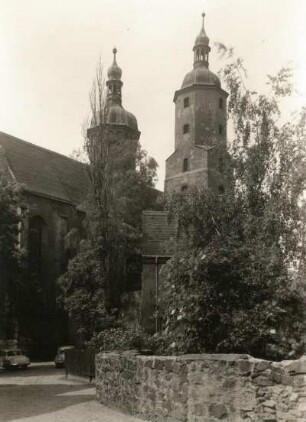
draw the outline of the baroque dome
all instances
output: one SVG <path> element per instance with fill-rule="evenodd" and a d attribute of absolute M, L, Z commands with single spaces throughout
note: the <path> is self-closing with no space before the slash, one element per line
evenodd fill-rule
<path fill-rule="evenodd" d="M 91 119 L 91 128 L 101 124 L 106 124 L 124 126 L 128 127 L 134 130 L 138 131 L 138 125 L 136 117 L 131 113 L 127 111 L 121 106 L 116 104 L 108 107 L 101 121 L 99 113 L 97 113 L 96 117 Z"/>
<path fill-rule="evenodd" d="M 216 75 L 207 68 L 205 67 L 195 67 L 193 70 L 188 73 L 187 74 L 184 79 L 182 85 L 181 89 L 182 88 L 188 87 L 196 84 L 199 85 L 205 85 L 216 86 L 221 89 L 221 84 L 220 80 L 217 75 Z"/>
<path fill-rule="evenodd" d="M 118 65 L 116 61 L 116 57 L 117 49 L 115 48 L 113 49 L 114 59 L 112 64 L 109 68 L 107 72 L 108 79 L 111 80 L 120 80 L 122 75 L 122 71 L 120 67 Z"/>
<path fill-rule="evenodd" d="M 113 105 L 109 107 L 107 114 L 105 123 L 111 124 L 122 125 L 123 125 L 135 130 L 138 130 L 138 126 L 136 118 L 133 114 L 125 110 L 122 106 L 118 105 Z"/>

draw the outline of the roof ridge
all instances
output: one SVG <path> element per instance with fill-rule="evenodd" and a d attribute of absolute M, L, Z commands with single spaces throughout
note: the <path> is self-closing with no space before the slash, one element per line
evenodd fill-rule
<path fill-rule="evenodd" d="M 87 164 L 77 160 L 73 158 L 58 152 L 49 149 L 25 140 L 19 138 L 4 132 L 0 131 L 0 135 L 2 135 L 7 136 L 16 140 L 33 146 L 34 147 L 62 157 L 72 161 L 76 163 L 81 164 L 85 166 L 87 166 Z"/>

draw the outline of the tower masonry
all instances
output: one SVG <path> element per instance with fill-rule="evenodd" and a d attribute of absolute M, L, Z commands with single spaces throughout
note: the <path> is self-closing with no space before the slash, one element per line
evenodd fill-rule
<path fill-rule="evenodd" d="M 204 22 L 205 14 L 202 13 L 203 21 L 201 30 L 195 41 L 193 49 L 194 55 L 193 69 L 185 76 L 181 88 L 174 94 L 175 112 L 175 151 L 166 161 L 165 193 L 169 194 L 180 191 L 184 191 L 193 186 L 215 189 L 223 192 L 226 185 L 223 174 L 223 169 L 226 152 L 227 126 L 227 92 L 223 90 L 218 76 L 209 70 L 209 54 L 211 50 L 208 37 L 205 31 Z"/>

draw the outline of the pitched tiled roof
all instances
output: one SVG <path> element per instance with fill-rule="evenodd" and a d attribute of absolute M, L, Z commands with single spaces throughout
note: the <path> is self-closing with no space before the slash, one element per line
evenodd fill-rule
<path fill-rule="evenodd" d="M 171 240 L 174 238 L 176 230 L 176 225 L 175 221 L 169 221 L 168 217 L 168 213 L 164 211 L 144 211 L 142 217 L 143 238 L 142 245 L 142 256 L 172 256 L 174 251 L 173 250 L 173 245 Z"/>
<path fill-rule="evenodd" d="M 0 132 L 0 142 L 1 150 L 17 182 L 24 184 L 27 191 L 78 205 L 84 200 L 87 194 L 89 181 L 86 169 L 87 165 L 65 156 L 22 140 L 7 134 Z"/>

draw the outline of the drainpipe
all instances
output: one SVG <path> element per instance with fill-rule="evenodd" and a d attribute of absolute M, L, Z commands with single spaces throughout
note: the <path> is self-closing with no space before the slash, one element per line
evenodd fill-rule
<path fill-rule="evenodd" d="M 156 298 L 156 306 L 155 327 L 155 331 L 157 334 L 158 330 L 158 299 L 159 281 L 158 264 L 158 257 L 155 257 L 155 280 Z"/>

